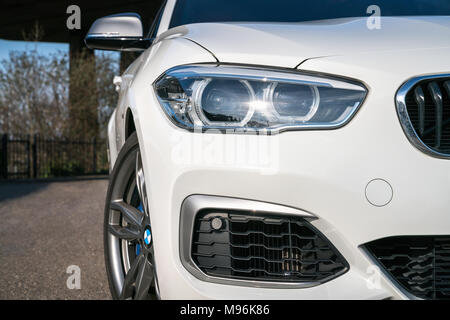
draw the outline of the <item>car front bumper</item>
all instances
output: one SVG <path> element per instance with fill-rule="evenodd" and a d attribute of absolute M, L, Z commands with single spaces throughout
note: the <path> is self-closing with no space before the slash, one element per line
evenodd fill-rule
<path fill-rule="evenodd" d="M 447 161 L 431 158 L 417 151 L 406 139 L 399 124 L 392 121 L 394 134 L 382 134 L 375 121 L 364 121 L 365 117 L 371 118 L 370 104 L 375 103 L 369 98 L 364 107 L 347 127 L 332 131 L 288 132 L 273 136 L 253 136 L 247 143 L 249 153 L 240 160 L 233 156 L 230 161 L 221 157 L 232 154 L 226 145 L 233 145 L 246 138 L 233 135 L 186 133 L 172 127 L 166 122 L 162 124 L 167 130 L 158 130 L 158 135 L 151 133 L 147 139 L 144 135 L 140 137 L 145 146 L 146 169 L 150 174 L 151 211 L 157 257 L 157 270 L 163 298 L 176 298 L 309 299 L 322 298 L 345 299 L 400 298 L 405 297 L 392 282 L 382 275 L 378 286 L 373 285 L 373 264 L 361 248 L 362 244 L 384 237 L 402 235 L 430 235 L 449 234 L 450 222 L 448 218 L 450 178 Z M 181 265 L 180 254 L 180 209 L 184 199 L 193 194 L 198 194 L 233 197 L 269 202 L 298 208 L 311 213 L 318 218 L 312 222 L 334 245 L 350 264 L 350 270 L 345 274 L 327 283 L 312 288 L 281 290 L 243 287 L 203 282 L 192 275 Z M 367 199 L 366 190 L 368 183 L 375 179 L 382 179 L 391 185 L 393 192 L 392 200 L 385 206 L 374 206 Z M 256 138 L 266 154 L 261 164 L 251 156 L 254 151 L 249 149 Z M 158 144 L 165 139 L 171 143 Z M 238 150 L 236 157 L 244 155 Z"/>
<path fill-rule="evenodd" d="M 405 235 L 450 235 L 450 221 L 448 217 L 450 180 L 450 163 L 446 160 L 433 158 L 421 152 L 410 144 L 403 131 L 397 116 L 394 100 L 397 89 L 411 76 L 441 70 L 445 50 L 429 52 L 437 59 L 433 62 L 418 64 L 413 74 L 405 62 L 398 61 L 395 74 L 390 71 L 393 65 L 387 64 L 369 74 L 366 67 L 372 56 L 312 60 L 301 67 L 310 70 L 323 72 L 327 70 L 364 81 L 369 89 L 369 94 L 364 104 L 349 124 L 337 130 L 287 132 L 269 136 L 248 136 L 232 134 L 187 132 L 174 126 L 165 116 L 149 86 L 134 89 L 147 91 L 136 98 L 135 105 L 152 107 L 139 107 L 139 115 L 135 117 L 138 136 L 144 159 L 144 168 L 149 176 L 150 208 L 156 256 L 158 279 L 162 298 L 168 299 L 412 299 L 382 272 L 378 273 L 373 262 L 362 247 L 365 243 L 385 237 Z M 300 209 L 313 214 L 317 219 L 311 223 L 326 236 L 345 258 L 350 266 L 348 272 L 328 282 L 309 288 L 278 289 L 213 283 L 201 280 L 194 276 L 183 266 L 180 256 L 180 226 L 181 207 L 184 200 L 194 194 L 239 198 L 273 203 Z M 367 195 L 368 184 L 373 180 L 385 182 L 390 188 L 391 198 L 377 206 L 378 194 Z M 387 53 L 386 61 L 393 61 Z M 347 65 L 353 65 L 350 72 Z"/>

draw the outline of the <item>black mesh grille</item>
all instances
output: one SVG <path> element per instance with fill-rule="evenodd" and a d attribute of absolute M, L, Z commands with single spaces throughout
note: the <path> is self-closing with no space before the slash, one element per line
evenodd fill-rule
<path fill-rule="evenodd" d="M 450 299 L 450 236 L 443 237 L 421 236 L 415 237 L 394 237 L 378 240 L 367 244 L 366 247 L 371 254 L 376 258 L 389 274 L 405 289 L 410 293 L 417 297 L 425 299 Z"/>
<path fill-rule="evenodd" d="M 266 216 L 262 217 L 233 212 L 220 214 L 208 212 L 200 212 L 196 217 L 192 249 L 192 259 L 203 272 L 212 276 L 268 281 L 297 282 L 314 282 L 327 280 L 343 273 L 348 269 L 348 264 L 332 245 L 311 225 L 303 219 L 292 217 Z M 217 230 L 213 229 L 218 225 L 222 226 Z"/>
<path fill-rule="evenodd" d="M 450 78 L 442 78 L 440 79 L 424 80 L 413 86 L 406 96 L 406 106 L 412 124 L 417 134 L 425 145 L 438 152 L 450 155 Z M 423 94 L 423 112 L 420 111 L 420 104 L 418 101 L 420 95 L 418 87 Z M 442 117 L 439 116 L 439 100 L 441 100 L 442 106 Z M 429 86 L 435 83 L 434 90 Z M 441 117 L 441 125 L 438 118 Z M 423 126 L 421 130 L 421 122 L 423 122 Z"/>

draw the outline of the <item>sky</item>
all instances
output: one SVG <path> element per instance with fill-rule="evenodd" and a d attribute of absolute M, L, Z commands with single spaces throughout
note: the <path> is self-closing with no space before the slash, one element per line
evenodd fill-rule
<path fill-rule="evenodd" d="M 67 51 L 69 47 L 68 44 L 60 43 L 38 42 L 17 41 L 13 41 L 0 39 L 0 61 L 9 57 L 9 52 L 15 50 L 22 51 L 31 50 L 36 48 L 40 53 L 45 55 L 53 53 L 57 53 L 59 51 Z"/>

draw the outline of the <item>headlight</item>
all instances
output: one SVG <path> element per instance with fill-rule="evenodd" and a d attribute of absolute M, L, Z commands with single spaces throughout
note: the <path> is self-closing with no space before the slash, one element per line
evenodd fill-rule
<path fill-rule="evenodd" d="M 219 65 L 191 65 L 178 67 L 169 70 L 155 82 L 154 87 L 159 100 L 167 115 L 179 126 L 186 129 L 225 129 L 229 130 L 264 129 L 271 131 L 306 129 L 335 128 L 345 125 L 349 121 L 363 101 L 367 92 L 366 88 L 361 84 L 351 81 L 294 72 Z"/>

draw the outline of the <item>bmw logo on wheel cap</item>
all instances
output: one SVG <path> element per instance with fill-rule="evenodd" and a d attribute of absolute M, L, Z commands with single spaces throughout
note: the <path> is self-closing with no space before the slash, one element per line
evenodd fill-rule
<path fill-rule="evenodd" d="M 147 228 L 144 233 L 144 242 L 147 246 L 150 245 L 151 241 L 151 233 L 149 229 Z"/>

